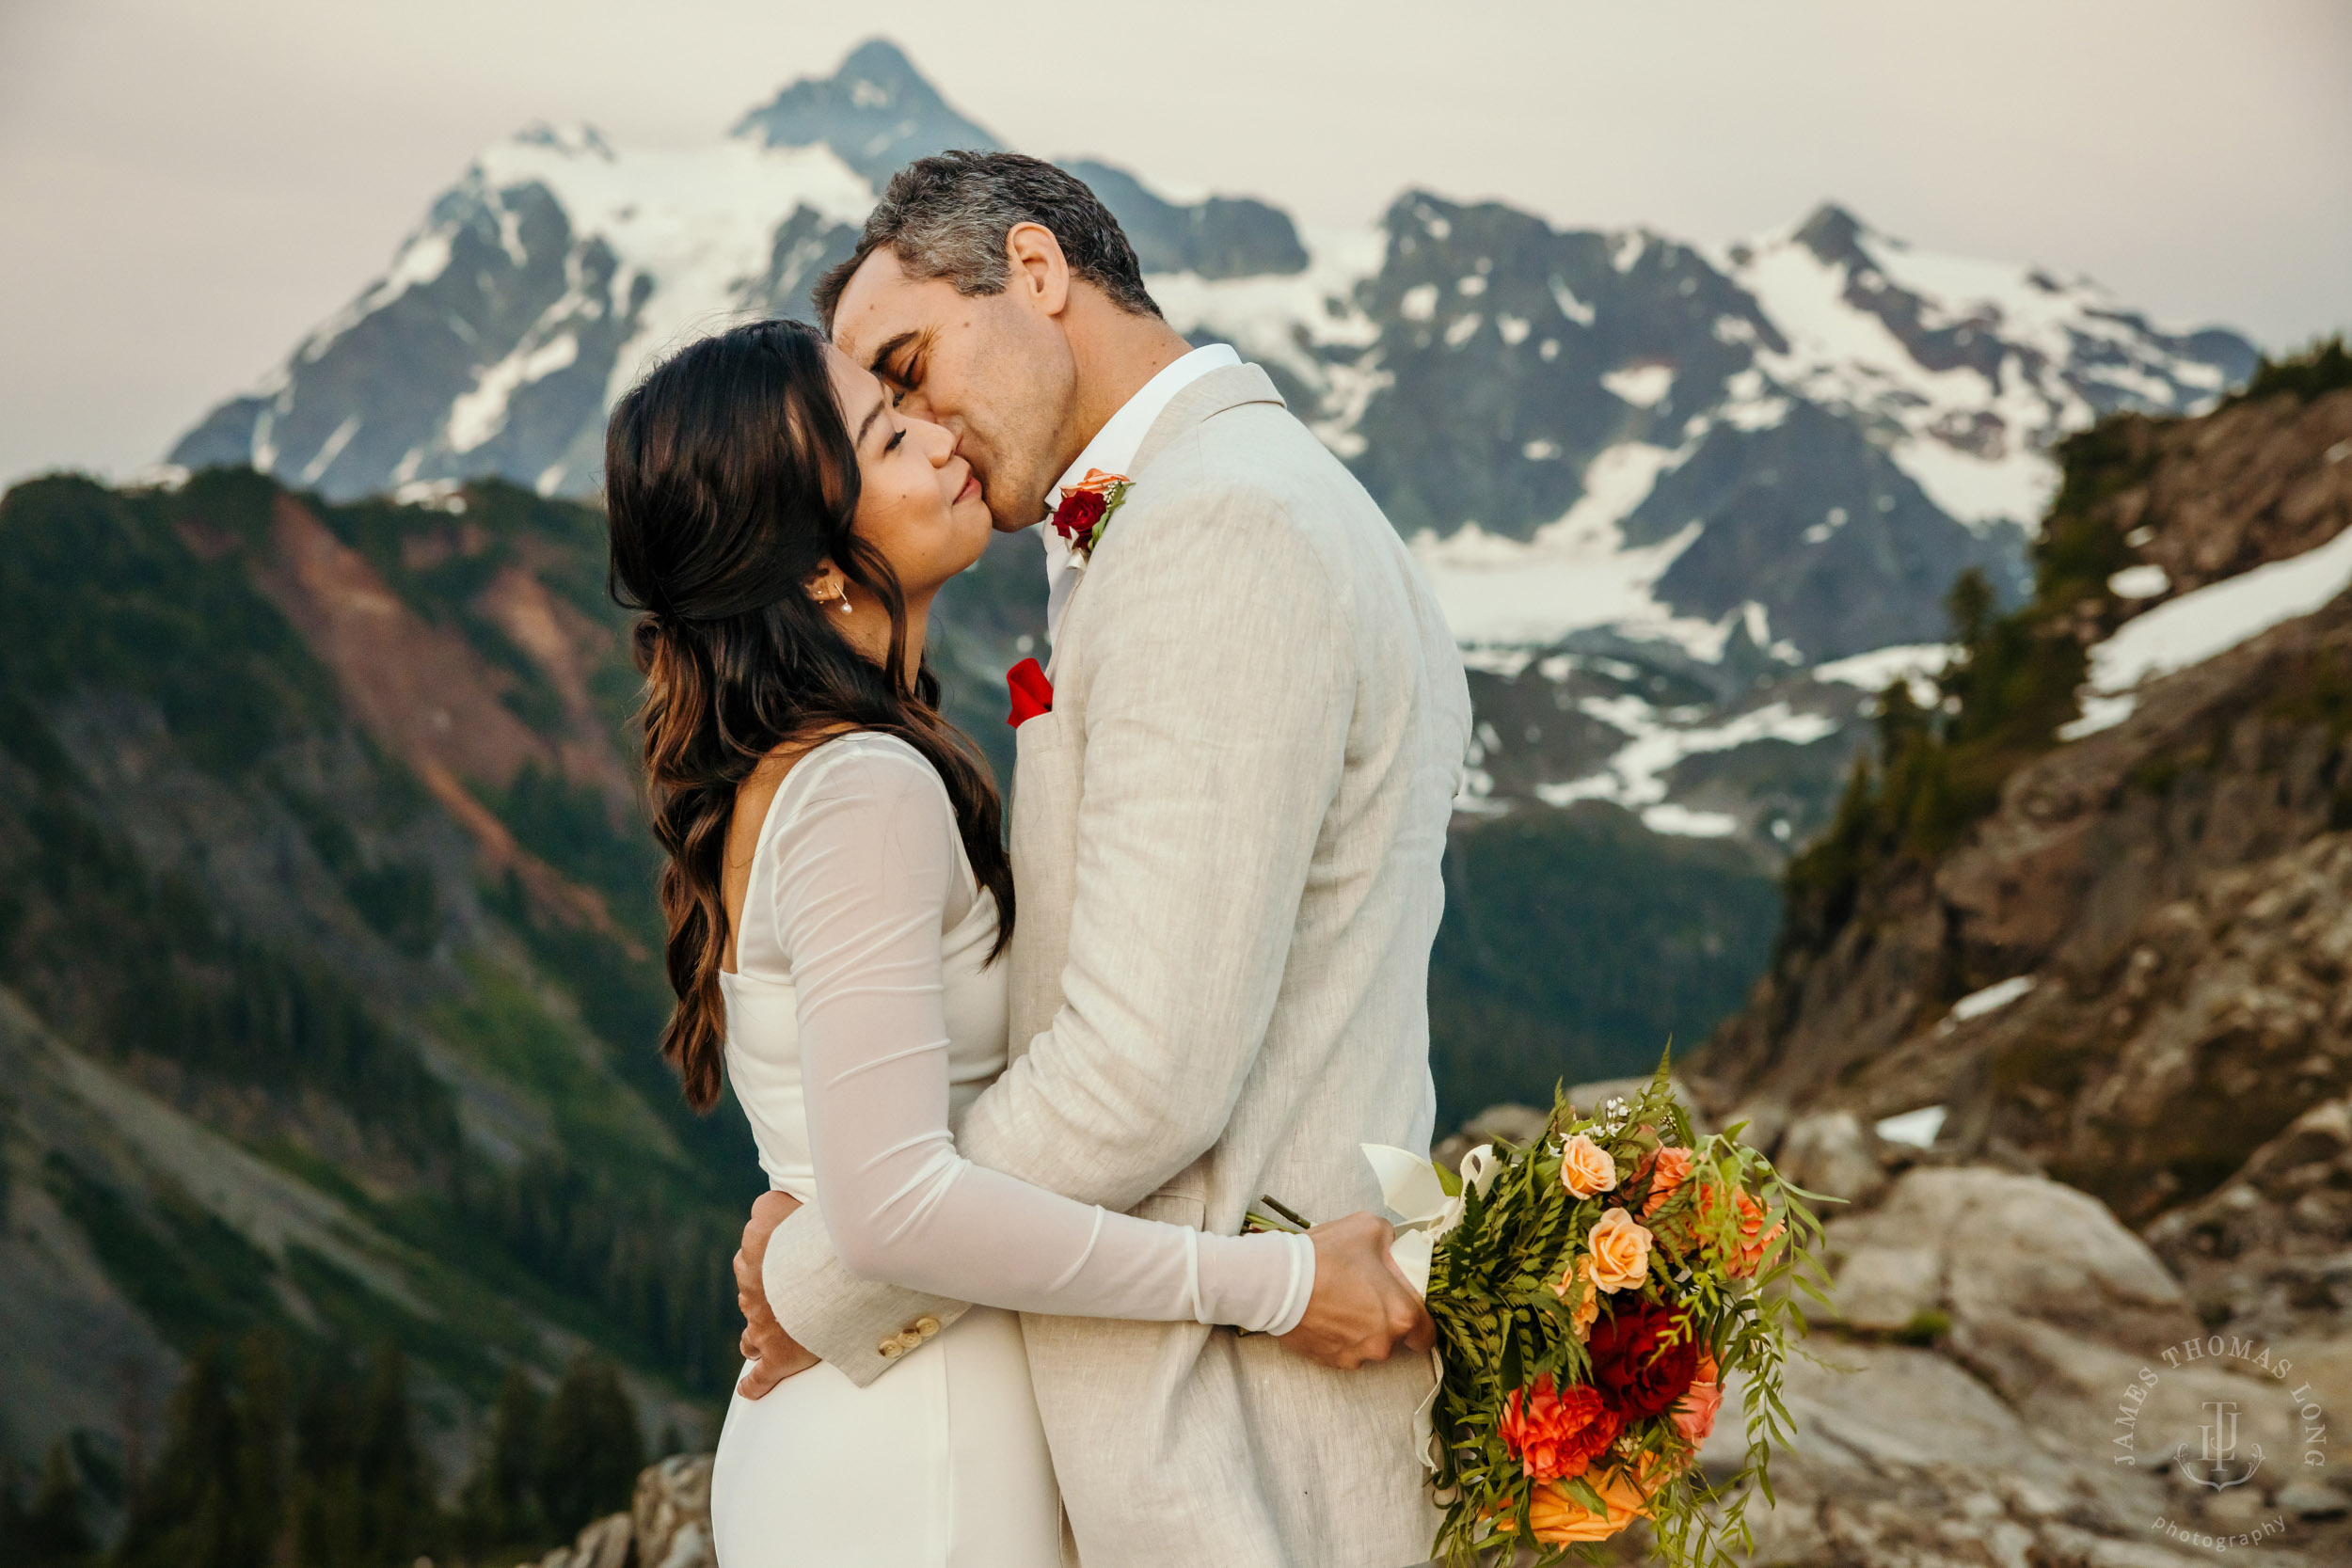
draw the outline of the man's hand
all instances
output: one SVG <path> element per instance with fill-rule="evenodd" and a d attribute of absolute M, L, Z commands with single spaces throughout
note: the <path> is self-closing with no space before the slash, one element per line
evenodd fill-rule
<path fill-rule="evenodd" d="M 1296 1327 L 1279 1340 L 1285 1348 L 1319 1364 L 1347 1370 L 1386 1359 L 1402 1347 L 1423 1352 L 1434 1346 L 1437 1329 L 1424 1306 L 1390 1256 L 1395 1231 L 1388 1221 L 1369 1212 L 1314 1227 L 1309 1233 L 1315 1249 L 1316 1274 L 1308 1310 Z"/>
<path fill-rule="evenodd" d="M 799 1200 L 785 1193 L 771 1190 L 755 1200 L 733 1262 L 739 1307 L 747 1323 L 739 1343 L 742 1354 L 755 1364 L 747 1370 L 737 1388 L 746 1399 L 758 1400 L 783 1381 L 818 1364 L 818 1359 L 791 1339 L 773 1316 L 763 1291 L 762 1261 L 773 1231 L 802 1205 Z"/>

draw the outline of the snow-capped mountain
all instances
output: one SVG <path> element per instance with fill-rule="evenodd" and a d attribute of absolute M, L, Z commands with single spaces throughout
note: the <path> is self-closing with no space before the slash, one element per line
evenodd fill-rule
<path fill-rule="evenodd" d="M 2054 483 L 2053 441 L 2110 409 L 2190 410 L 2251 372 L 2256 352 L 2233 332 L 2163 332 L 2089 281 L 1921 253 L 1828 205 L 1794 228 L 1714 252 L 1646 230 L 1564 230 L 1511 207 L 1408 193 L 1364 231 L 1307 232 L 1267 202 L 1230 196 L 1174 202 L 1126 170 L 1073 161 L 1129 230 L 1168 319 L 1196 340 L 1229 339 L 1259 361 L 1412 540 L 1482 677 L 1481 788 L 1490 802 L 1614 799 L 1663 832 L 1748 832 L 1766 847 L 1809 830 L 1832 793 L 1864 684 L 1934 658 L 1951 578 L 1975 565 L 2010 594 L 2023 587 L 2024 546 Z M 878 40 L 856 50 L 834 77 L 796 82 L 707 147 L 674 152 L 617 149 L 592 129 L 535 127 L 481 155 L 403 246 L 388 274 L 303 342 L 267 386 L 215 408 L 171 453 L 180 465 L 248 464 L 338 499 L 496 472 L 552 494 L 595 492 L 605 408 L 655 355 L 696 332 L 752 313 L 804 313 L 814 277 L 849 249 L 882 180 L 910 158 L 946 147 L 1000 145 L 940 98 L 896 47 Z"/>

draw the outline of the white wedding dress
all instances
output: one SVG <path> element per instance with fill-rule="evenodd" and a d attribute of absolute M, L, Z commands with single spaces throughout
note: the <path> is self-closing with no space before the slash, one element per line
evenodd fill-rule
<path fill-rule="evenodd" d="M 1312 1279 L 1312 1248 L 1298 1236 L 1224 1237 L 1106 1212 L 968 1164 L 956 1153 L 951 1129 L 1007 1063 L 1005 970 L 986 962 L 998 931 L 994 899 L 973 877 L 942 781 L 916 750 L 896 737 L 858 732 L 812 748 L 786 777 L 760 832 L 737 938 L 737 973 L 721 976 L 727 1015 L 726 1066 L 772 1185 L 820 1208 L 836 1252 L 853 1272 L 977 1305 L 943 1330 L 933 1319 L 902 1327 L 895 1367 L 864 1389 L 821 1364 L 755 1401 L 733 1398 L 717 1451 L 711 1492 L 714 1544 L 721 1568 L 1052 1568 L 1060 1557 L 1060 1505 L 1015 1311 L 1217 1323 L 1284 1333 L 1303 1316 Z"/>

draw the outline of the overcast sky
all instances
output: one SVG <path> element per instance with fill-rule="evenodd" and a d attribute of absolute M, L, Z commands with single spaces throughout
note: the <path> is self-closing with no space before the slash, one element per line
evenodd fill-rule
<path fill-rule="evenodd" d="M 1315 223 L 1365 223 L 1406 185 L 1512 201 L 1565 225 L 1645 224 L 1711 242 L 1790 222 L 1827 197 L 1916 245 L 2091 274 L 2166 323 L 2234 325 L 2275 349 L 2352 324 L 2352 8 L 2339 0 L 1174 0 L 1157 5 L 896 0 L 888 7 L 771 0 L 0 0 L 0 481 L 59 466 L 123 475 L 154 459 L 215 401 L 257 380 L 305 331 L 380 273 L 402 237 L 479 147 L 537 119 L 591 120 L 617 142 L 676 146 L 708 139 L 790 78 L 832 70 L 862 38 L 890 35 L 963 112 L 1025 150 L 1102 155 L 1166 186 L 1258 194 Z"/>

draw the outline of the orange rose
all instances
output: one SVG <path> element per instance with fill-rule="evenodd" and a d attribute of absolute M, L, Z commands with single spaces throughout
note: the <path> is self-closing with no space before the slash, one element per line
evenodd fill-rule
<path fill-rule="evenodd" d="M 1595 1514 L 1556 1483 L 1535 1487 L 1531 1499 L 1528 1522 L 1537 1542 L 1549 1544 L 1562 1544 L 1602 1541 L 1620 1532 L 1635 1518 L 1647 1515 L 1649 1500 L 1646 1491 L 1620 1467 L 1585 1477 L 1608 1508 L 1604 1514 Z"/>
<path fill-rule="evenodd" d="M 1695 1448 L 1709 1435 L 1724 1400 L 1718 1363 L 1711 1354 L 1702 1353 L 1694 1380 L 1668 1417 L 1681 1436 Z"/>
<path fill-rule="evenodd" d="M 1645 1219 L 1671 1197 L 1689 1176 L 1694 1158 L 1694 1152 L 1687 1148 L 1666 1147 L 1659 1149 L 1644 1164 L 1651 1181 L 1640 1212 Z"/>
<path fill-rule="evenodd" d="M 1584 1340 L 1597 1316 L 1599 1290 L 1592 1280 L 1592 1259 L 1589 1254 L 1580 1257 L 1572 1268 L 1565 1272 L 1553 1287 L 1555 1293 L 1566 1301 L 1572 1289 L 1581 1292 L 1571 1305 L 1572 1327 L 1580 1341 Z"/>
<path fill-rule="evenodd" d="M 1565 1189 L 1578 1198 L 1588 1198 L 1617 1186 L 1617 1171 L 1614 1158 L 1584 1133 L 1577 1133 L 1566 1140 L 1562 1148 L 1561 1179 Z"/>
<path fill-rule="evenodd" d="M 1592 1278 L 1601 1290 L 1613 1292 L 1639 1287 L 1647 1275 L 1653 1234 L 1623 1209 L 1611 1208 L 1605 1212 L 1587 1237 Z"/>

